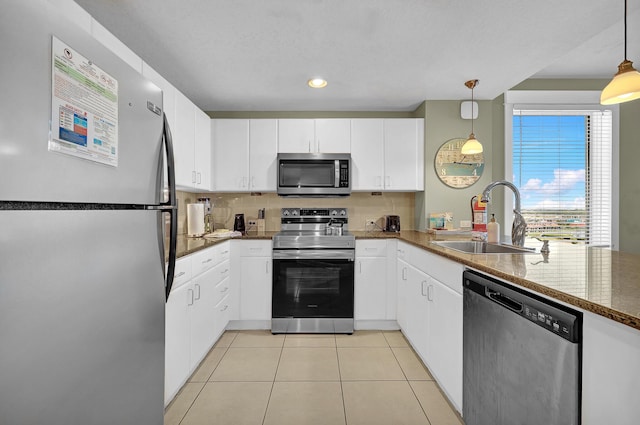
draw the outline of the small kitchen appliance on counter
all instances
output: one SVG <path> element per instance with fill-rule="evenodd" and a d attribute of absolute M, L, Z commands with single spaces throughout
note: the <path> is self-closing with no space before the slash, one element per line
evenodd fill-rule
<path fill-rule="evenodd" d="M 354 283 L 355 237 L 348 230 L 347 208 L 283 208 L 281 212 L 281 231 L 273 237 L 272 333 L 354 333 Z"/>
<path fill-rule="evenodd" d="M 397 215 L 386 215 L 385 217 L 385 221 L 383 231 L 386 232 L 400 232 L 400 217 Z"/>
<path fill-rule="evenodd" d="M 245 223 L 244 214 L 240 213 L 241 214 L 235 214 L 234 223 L 234 231 L 237 231 L 243 233 L 246 231 Z"/>

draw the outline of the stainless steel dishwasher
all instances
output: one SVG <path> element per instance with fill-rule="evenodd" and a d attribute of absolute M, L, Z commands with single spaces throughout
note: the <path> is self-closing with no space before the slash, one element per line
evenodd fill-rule
<path fill-rule="evenodd" d="M 463 417 L 466 425 L 537 425 L 541 424 L 570 425 L 581 423 L 581 361 L 582 313 L 536 295 L 473 271 L 465 271 L 463 285 Z"/>

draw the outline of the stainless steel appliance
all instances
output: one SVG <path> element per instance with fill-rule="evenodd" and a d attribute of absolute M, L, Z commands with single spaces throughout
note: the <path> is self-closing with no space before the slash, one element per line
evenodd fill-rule
<path fill-rule="evenodd" d="M 0 68 L 0 89 L 6 101 L 1 103 L 0 162 L 0 403 L 0 422 L 13 425 L 30 424 L 66 425 L 73 424 L 162 424 L 164 411 L 164 302 L 170 291 L 175 261 L 175 191 L 163 191 L 164 155 L 167 159 L 170 188 L 174 184 L 170 133 L 162 114 L 162 92 L 58 10 L 57 2 L 41 0 L 3 2 L 0 18 L 0 50 L 12 58 Z M 165 213 L 171 216 L 168 266 L 165 272 Z"/>
<path fill-rule="evenodd" d="M 284 208 L 281 212 L 281 231 L 273 237 L 272 333 L 353 333 L 354 323 L 354 280 L 355 238 L 348 230 L 348 214 L 345 208 Z"/>
<path fill-rule="evenodd" d="M 245 221 L 244 214 L 235 214 L 234 223 L 234 231 L 238 231 L 239 232 L 244 233 L 246 229 L 245 226 Z"/>
<path fill-rule="evenodd" d="M 350 154 L 304 153 L 279 153 L 278 158 L 278 175 L 277 194 L 283 196 L 325 197 L 329 196 L 349 196 L 351 191 L 351 159 Z"/>
<path fill-rule="evenodd" d="M 463 298 L 463 417 L 466 425 L 557 424 L 581 424 L 581 363 L 582 313 L 473 271 L 464 271 Z"/>

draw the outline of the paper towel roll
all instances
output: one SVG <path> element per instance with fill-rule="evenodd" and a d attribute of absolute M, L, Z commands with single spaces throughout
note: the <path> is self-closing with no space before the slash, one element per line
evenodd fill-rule
<path fill-rule="evenodd" d="M 187 204 L 187 236 L 194 237 L 202 236 L 205 232 L 204 231 L 204 204 L 200 203 L 194 204 Z"/>

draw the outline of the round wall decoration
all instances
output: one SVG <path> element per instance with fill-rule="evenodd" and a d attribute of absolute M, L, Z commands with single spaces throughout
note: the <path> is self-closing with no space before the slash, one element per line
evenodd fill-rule
<path fill-rule="evenodd" d="M 484 168 L 484 160 L 483 153 L 468 155 L 463 155 L 460 150 L 466 141 L 464 138 L 455 138 L 447 141 L 440 147 L 436 155 L 434 164 L 436 173 L 442 182 L 448 186 L 455 188 L 465 188 L 474 184 L 482 175 Z"/>

